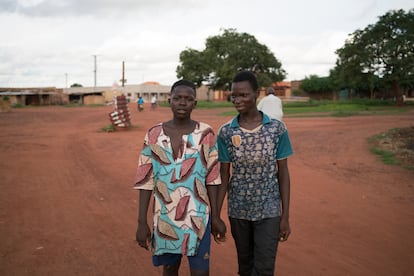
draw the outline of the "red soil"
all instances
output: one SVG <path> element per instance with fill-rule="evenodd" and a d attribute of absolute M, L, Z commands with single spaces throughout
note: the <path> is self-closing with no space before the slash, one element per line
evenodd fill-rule
<path fill-rule="evenodd" d="M 99 132 L 100 128 L 109 125 L 108 114 L 113 107 L 81 108 L 48 107 L 15 109 L 8 113 L 0 113 L 0 188 L 0 275 L 161 275 L 161 268 L 152 267 L 150 253 L 137 246 L 135 239 L 138 192 L 132 190 L 138 152 L 141 148 L 145 131 L 150 125 L 169 119 L 171 110 L 162 107 L 153 112 L 148 108 L 139 114 L 131 104 L 133 129 L 111 133 Z M 339 118 L 285 118 L 296 153 L 288 160 L 291 176 L 291 220 L 292 234 L 287 242 L 280 245 L 277 261 L 277 275 L 412 275 L 414 268 L 414 172 L 394 166 L 385 165 L 370 153 L 367 138 L 391 128 L 413 126 L 413 112 L 400 115 Z M 237 275 L 237 262 L 233 241 L 229 233 L 227 243 L 212 245 L 211 275 Z M 194 110 L 194 119 L 207 122 L 216 129 L 231 117 L 216 116 L 217 110 Z M 184 258 L 180 275 L 188 275 L 188 264 Z"/>

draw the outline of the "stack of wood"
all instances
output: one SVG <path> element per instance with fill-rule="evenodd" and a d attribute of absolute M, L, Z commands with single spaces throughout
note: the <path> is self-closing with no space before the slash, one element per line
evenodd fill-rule
<path fill-rule="evenodd" d="M 114 111 L 108 114 L 111 122 L 115 127 L 117 129 L 126 129 L 131 126 L 130 119 L 130 112 L 128 108 L 128 103 L 126 97 L 123 95 L 119 96 L 114 97 Z"/>

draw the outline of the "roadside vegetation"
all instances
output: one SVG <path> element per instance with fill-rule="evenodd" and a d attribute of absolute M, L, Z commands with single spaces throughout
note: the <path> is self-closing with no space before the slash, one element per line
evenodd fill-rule
<path fill-rule="evenodd" d="M 397 128 L 388 130 L 387 132 L 381 133 L 369 138 L 368 141 L 371 146 L 371 152 L 379 156 L 383 162 L 383 163 L 391 165 L 397 165 L 409 170 L 414 170 L 414 126 L 404 128 Z"/>
<path fill-rule="evenodd" d="M 389 115 L 407 112 L 410 110 L 414 110 L 414 102 L 407 102 L 402 105 L 396 105 L 394 101 L 361 99 L 357 100 L 344 100 L 338 101 L 322 100 L 320 101 L 312 100 L 305 102 L 289 102 L 283 104 L 284 117 L 316 117 L 333 116 L 338 117 L 375 115 Z M 232 110 L 221 112 L 221 115 L 228 116 L 235 116 L 238 111 Z M 196 108 L 203 108 L 204 104 L 198 104 Z M 228 107 L 232 107 L 232 103 L 226 103 Z"/>
<path fill-rule="evenodd" d="M 116 129 L 114 125 L 110 124 L 106 126 L 105 126 L 100 129 L 101 132 L 112 132 L 116 131 Z"/>

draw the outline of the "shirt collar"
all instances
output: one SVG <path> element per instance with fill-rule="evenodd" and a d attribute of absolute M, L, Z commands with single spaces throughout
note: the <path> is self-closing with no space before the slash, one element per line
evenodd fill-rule
<path fill-rule="evenodd" d="M 271 121 L 270 117 L 265 114 L 261 111 L 259 111 L 262 115 L 262 125 L 264 125 L 270 123 Z M 238 116 L 234 117 L 231 123 L 231 127 L 234 128 L 239 128 L 240 126 L 238 122 L 238 119 L 240 115 L 236 115 Z"/>

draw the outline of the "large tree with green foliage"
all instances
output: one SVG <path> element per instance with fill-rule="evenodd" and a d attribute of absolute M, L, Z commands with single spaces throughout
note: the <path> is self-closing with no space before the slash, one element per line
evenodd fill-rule
<path fill-rule="evenodd" d="M 379 17 L 378 22 L 372 25 L 368 25 L 365 29 L 355 31 L 346 42 L 344 46 L 336 51 L 338 58 L 336 63 L 336 67 L 332 72 L 337 84 L 345 87 L 352 88 L 362 81 L 368 82 L 371 92 L 378 78 L 382 80 L 384 84 L 390 86 L 398 103 L 402 102 L 402 88 L 412 88 L 414 85 L 414 8 L 406 12 L 403 10 L 389 11 L 384 15 Z"/>
<path fill-rule="evenodd" d="M 333 85 L 330 77 L 320 77 L 316 75 L 309 75 L 311 76 L 305 78 L 301 83 L 300 88 L 306 92 L 314 96 L 314 97 L 325 98 L 330 98 L 335 99 L 335 90 L 333 89 Z"/>
<path fill-rule="evenodd" d="M 260 44 L 254 36 L 246 33 L 239 33 L 234 29 L 225 29 L 221 35 L 207 37 L 204 51 L 199 51 L 192 49 L 186 49 L 180 53 L 180 63 L 177 68 L 177 77 L 189 79 L 199 85 L 203 84 L 207 84 L 213 89 L 229 89 L 232 79 L 236 73 L 242 70 L 247 70 L 255 72 L 260 85 L 264 86 L 268 86 L 273 82 L 284 80 L 286 74 L 282 67 L 281 63 L 274 55 L 267 46 Z"/>

